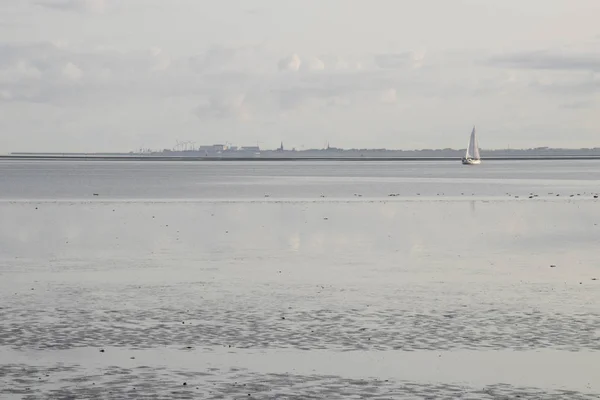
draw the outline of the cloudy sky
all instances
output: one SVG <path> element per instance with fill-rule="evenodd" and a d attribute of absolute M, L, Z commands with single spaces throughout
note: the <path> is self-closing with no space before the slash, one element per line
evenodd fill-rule
<path fill-rule="evenodd" d="M 227 142 L 273 148 L 282 140 L 287 147 L 305 148 L 322 147 L 327 141 L 338 147 L 438 148 L 465 147 L 472 124 L 477 126 L 482 148 L 530 147 L 535 146 L 600 147 L 600 0 L 149 0 L 0 0 L 0 153 L 15 151 L 127 151 L 144 147 L 159 149 L 173 147 L 178 139 L 206 144 Z"/>

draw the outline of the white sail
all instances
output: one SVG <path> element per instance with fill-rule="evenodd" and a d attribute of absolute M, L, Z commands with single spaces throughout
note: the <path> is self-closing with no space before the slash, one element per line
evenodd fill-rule
<path fill-rule="evenodd" d="M 474 126 L 472 133 L 474 143 L 473 150 L 473 158 L 477 160 L 479 160 L 480 159 L 479 146 L 475 131 L 475 127 Z"/>
<path fill-rule="evenodd" d="M 465 157 L 463 158 L 467 159 L 472 158 L 471 153 L 471 141 L 470 139 L 466 150 Z"/>
<path fill-rule="evenodd" d="M 479 160 L 480 158 L 478 142 L 476 136 L 475 127 L 473 127 L 473 128 L 468 145 L 466 152 L 465 158 L 470 159 Z"/>

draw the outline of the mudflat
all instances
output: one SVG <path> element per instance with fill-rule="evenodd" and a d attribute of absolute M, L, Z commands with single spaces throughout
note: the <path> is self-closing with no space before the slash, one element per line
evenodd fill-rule
<path fill-rule="evenodd" d="M 402 399 L 425 398 L 499 399 L 503 398 L 596 399 L 600 394 L 596 365 L 600 355 L 600 261 L 597 249 L 600 242 L 600 163 L 595 161 L 527 162 L 489 162 L 473 168 L 445 163 L 251 163 L 157 163 L 1 161 L 0 184 L 0 398 L 271 398 L 275 399 L 340 398 Z"/>

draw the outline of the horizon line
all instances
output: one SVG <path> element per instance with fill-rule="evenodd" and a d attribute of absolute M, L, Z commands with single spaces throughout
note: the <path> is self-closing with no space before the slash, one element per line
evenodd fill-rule
<path fill-rule="evenodd" d="M 261 151 L 272 152 L 283 152 L 294 153 L 312 151 L 334 152 L 337 151 L 373 151 L 408 152 L 433 151 L 463 151 L 467 148 L 430 148 L 408 149 L 380 148 L 347 148 L 337 147 L 323 148 L 291 149 L 269 148 L 263 149 L 258 146 L 241 146 L 235 149 L 229 149 L 223 150 L 229 152 L 239 152 L 249 148 L 257 148 Z M 206 150 L 195 149 L 181 150 L 168 149 L 158 150 L 146 149 L 146 151 L 48 151 L 12 151 L 0 154 L 10 155 L 27 154 L 125 154 L 138 154 L 175 153 L 186 153 L 205 152 Z M 577 148 L 571 147 L 560 147 L 538 146 L 539 147 L 507 148 L 480 148 L 480 151 L 485 152 L 510 151 L 547 151 L 560 150 L 573 151 L 600 150 L 600 146 L 594 147 L 581 147 Z"/>

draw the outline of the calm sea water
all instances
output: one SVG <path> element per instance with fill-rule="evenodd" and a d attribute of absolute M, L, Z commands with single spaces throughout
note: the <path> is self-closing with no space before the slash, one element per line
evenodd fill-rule
<path fill-rule="evenodd" d="M 600 357 L 600 200 L 593 197 L 600 191 L 600 161 L 488 162 L 472 168 L 455 163 L 385 162 L 212 163 L 114 162 L 4 162 L 0 163 L 0 398 L 129 398 L 142 395 L 160 398 L 340 398 L 507 398 L 592 399 L 600 394 L 595 364 Z"/>
<path fill-rule="evenodd" d="M 533 193 L 546 196 L 550 192 L 566 195 L 600 192 L 600 161 L 535 161 L 485 162 L 479 166 L 464 166 L 457 162 L 204 162 L 103 162 L 99 161 L 71 162 L 52 161 L 48 162 L 0 161 L 0 199 L 92 199 L 95 192 L 102 199 L 219 199 L 229 200 L 269 197 L 299 199 L 328 197 L 341 198 L 365 197 L 378 198 L 394 194 L 402 196 L 458 197 L 468 195 L 504 197 L 508 194 L 524 196 Z"/>

